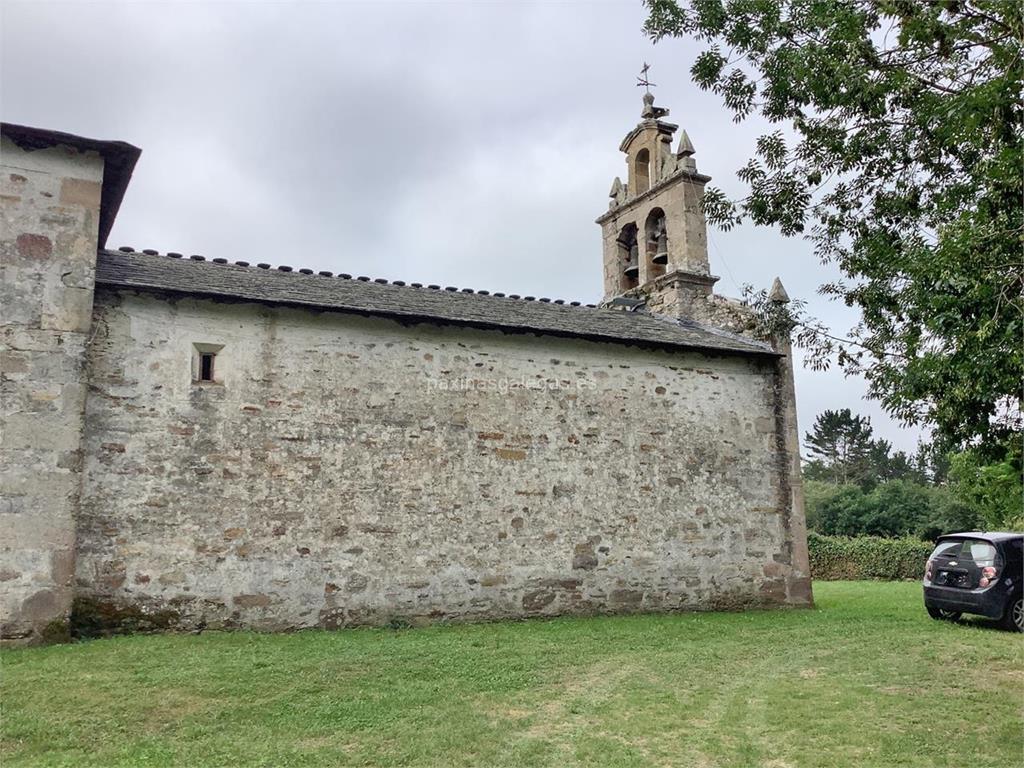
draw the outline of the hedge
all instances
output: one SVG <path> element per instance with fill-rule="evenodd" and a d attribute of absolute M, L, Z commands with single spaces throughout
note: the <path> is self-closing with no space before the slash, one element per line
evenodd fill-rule
<path fill-rule="evenodd" d="M 932 543 L 911 537 L 899 538 L 886 538 L 870 536 L 846 537 L 821 535 L 814 532 L 808 532 L 808 545 L 812 578 L 826 580 L 880 579 L 887 580 L 918 579 L 922 578 L 927 559 L 934 547 Z"/>

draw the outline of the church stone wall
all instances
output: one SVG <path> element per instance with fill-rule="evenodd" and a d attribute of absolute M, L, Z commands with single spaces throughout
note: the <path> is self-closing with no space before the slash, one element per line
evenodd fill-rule
<path fill-rule="evenodd" d="M 808 604 L 809 582 L 794 553 L 791 489 L 782 388 L 775 360 L 644 350 L 624 346 L 428 325 L 294 309 L 102 290 L 97 293 L 89 362 L 84 489 L 78 526 L 77 589 L 81 598 L 155 616 L 173 626 L 285 628 L 443 619 L 477 619 L 531 615 L 729 607 L 763 603 Z M 217 383 L 192 383 L 196 344 L 222 347 L 216 358 Z"/>
<path fill-rule="evenodd" d="M 71 607 L 74 569 L 75 513 L 80 486 L 82 420 L 85 396 L 82 374 L 90 325 L 104 160 L 95 153 L 83 153 L 66 146 L 26 151 L 4 137 L 0 149 L 0 640 L 15 642 L 36 639 L 55 628 L 58 633 Z"/>

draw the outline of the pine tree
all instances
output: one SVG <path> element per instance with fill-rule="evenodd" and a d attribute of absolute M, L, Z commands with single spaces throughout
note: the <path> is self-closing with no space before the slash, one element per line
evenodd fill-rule
<path fill-rule="evenodd" d="M 817 416 L 811 431 L 806 434 L 805 440 L 809 453 L 815 457 L 811 460 L 820 463 L 825 479 L 832 483 L 841 484 L 870 482 L 872 475 L 872 456 L 874 444 L 870 418 L 852 414 L 850 408 L 836 411 L 827 410 Z"/>

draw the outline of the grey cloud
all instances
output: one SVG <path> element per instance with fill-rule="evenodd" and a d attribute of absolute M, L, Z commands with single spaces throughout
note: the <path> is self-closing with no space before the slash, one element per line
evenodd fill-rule
<path fill-rule="evenodd" d="M 600 236 L 594 218 L 605 210 L 611 178 L 626 172 L 617 144 L 639 118 L 640 97 L 633 80 L 641 62 L 650 61 L 658 97 L 695 141 L 699 167 L 728 191 L 742 191 L 734 176 L 764 125 L 734 123 L 714 95 L 701 92 L 689 81 L 688 69 L 700 47 L 683 40 L 653 45 L 642 36 L 643 7 L 637 3 L 547 4 L 422 3 L 174 4 L 8 2 L 3 3 L 0 105 L 7 120 L 135 143 L 144 151 L 112 236 L 111 243 L 538 295 L 595 301 L 600 297 Z M 815 287 L 835 274 L 815 262 L 808 244 L 747 226 L 731 233 L 712 232 L 711 260 L 722 293 L 736 295 L 742 282 L 766 287 L 776 274 L 824 320 L 843 330 L 857 319 L 848 310 L 817 297 Z M 797 385 L 803 426 L 822 408 L 848 406 L 872 416 L 877 433 L 911 450 L 919 434 L 890 422 L 875 403 L 860 401 L 866 386 L 858 379 L 800 370 Z"/>

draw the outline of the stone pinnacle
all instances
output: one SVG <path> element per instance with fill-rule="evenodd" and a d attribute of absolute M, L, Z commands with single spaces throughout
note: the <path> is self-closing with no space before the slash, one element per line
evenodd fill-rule
<path fill-rule="evenodd" d="M 769 301 L 776 304 L 784 304 L 789 303 L 790 299 L 780 279 L 777 276 L 774 280 L 768 295 Z"/>
<path fill-rule="evenodd" d="M 678 144 L 677 155 L 682 156 L 690 156 L 695 154 L 695 149 L 686 131 L 683 130 Z"/>

